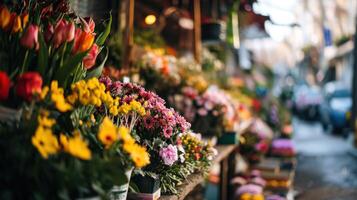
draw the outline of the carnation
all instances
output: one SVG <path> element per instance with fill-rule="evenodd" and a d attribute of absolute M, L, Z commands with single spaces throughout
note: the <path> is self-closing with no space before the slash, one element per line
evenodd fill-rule
<path fill-rule="evenodd" d="M 165 165 L 172 166 L 178 159 L 178 154 L 177 147 L 171 144 L 166 147 L 162 148 L 159 153 L 160 156 L 164 162 Z"/>

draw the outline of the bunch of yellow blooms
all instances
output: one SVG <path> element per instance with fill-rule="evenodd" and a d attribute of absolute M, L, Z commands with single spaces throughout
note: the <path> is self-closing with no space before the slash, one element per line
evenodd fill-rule
<path fill-rule="evenodd" d="M 50 88 L 47 86 L 44 87 L 41 92 L 40 97 L 42 100 L 45 99 L 48 93 L 49 91 L 51 100 L 54 104 L 57 110 L 61 112 L 66 112 L 72 110 L 73 108 L 66 100 L 64 96 L 64 92 L 63 88 L 58 87 L 58 82 L 54 80 L 54 81 L 51 82 Z"/>
<path fill-rule="evenodd" d="M 37 149 L 43 158 L 47 159 L 51 155 L 57 154 L 61 150 L 61 146 L 59 144 L 57 136 L 53 133 L 52 128 L 56 121 L 55 119 L 49 118 L 49 111 L 42 111 L 38 117 L 38 126 L 36 130 L 35 134 L 32 138 L 32 143 Z M 87 160 L 91 159 L 91 152 L 89 148 L 87 143 L 83 140 L 78 131 L 74 135 L 74 137 L 69 138 L 63 134 L 60 135 L 60 141 L 62 146 L 62 150 L 80 159 Z"/>
<path fill-rule="evenodd" d="M 141 146 L 136 143 L 135 144 L 135 139 L 131 136 L 128 128 L 124 126 L 116 127 L 111 120 L 107 117 L 105 117 L 102 122 L 99 128 L 99 131 L 97 137 L 106 148 L 110 148 L 110 146 L 114 143 L 118 141 L 122 141 L 123 143 L 123 148 L 125 152 L 129 154 L 136 167 L 140 168 L 145 166 L 149 164 L 150 160 L 148 152 L 147 153 L 146 148 Z"/>
<path fill-rule="evenodd" d="M 264 198 L 263 194 L 253 194 L 245 193 L 240 196 L 240 200 L 264 200 Z"/>
<path fill-rule="evenodd" d="M 185 159 L 189 159 L 191 157 L 196 160 L 198 160 L 202 157 L 201 153 L 203 144 L 201 140 L 200 140 L 195 136 L 189 133 L 185 134 L 184 134 L 180 137 L 182 144 L 185 148 Z"/>

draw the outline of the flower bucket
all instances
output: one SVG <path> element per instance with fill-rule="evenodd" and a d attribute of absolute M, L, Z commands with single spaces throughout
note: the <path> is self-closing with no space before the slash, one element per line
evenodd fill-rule
<path fill-rule="evenodd" d="M 141 199 L 144 200 L 157 200 L 161 197 L 160 181 L 159 177 L 153 178 L 153 177 L 138 175 L 136 175 L 132 177 L 132 181 L 137 185 L 140 186 L 140 191 L 139 191 L 136 193 L 129 193 L 128 195 L 128 199 L 131 200 Z"/>
<path fill-rule="evenodd" d="M 127 197 L 129 186 L 131 175 L 133 171 L 134 168 L 128 169 L 125 173 L 126 176 L 128 181 L 124 184 L 119 186 L 114 186 L 109 194 L 109 199 L 112 200 L 126 200 L 127 198 Z"/>
<path fill-rule="evenodd" d="M 2 106 L 0 106 L 0 122 L 8 123 L 9 122 L 18 121 L 20 119 L 22 110 L 18 110 Z"/>

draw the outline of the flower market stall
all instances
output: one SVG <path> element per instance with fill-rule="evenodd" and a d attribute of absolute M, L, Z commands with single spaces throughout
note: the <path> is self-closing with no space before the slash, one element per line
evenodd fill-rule
<path fill-rule="evenodd" d="M 201 190 L 201 197 L 206 193 L 210 195 L 209 184 L 218 188 L 217 199 L 263 199 L 263 195 L 285 195 L 290 188 L 296 162 L 294 147 L 289 138 L 291 134 L 289 112 L 269 94 L 269 85 L 254 79 L 253 73 L 240 71 L 230 75 L 226 62 L 230 49 L 227 41 L 219 41 L 228 45 L 207 45 L 203 39 L 208 35 L 204 26 L 222 24 L 233 26 L 232 22 L 222 15 L 233 17 L 231 8 L 217 17 L 217 9 L 212 13 L 203 12 L 199 0 L 180 4 L 154 2 L 161 9 L 149 8 L 150 1 L 121 1 L 125 25 L 121 24 L 122 30 L 113 30 L 114 15 L 96 22 L 90 17 L 78 16 L 67 0 L 30 0 L 15 3 L 11 1 L 0 4 L 0 150 L 4 152 L 0 166 L 0 199 L 188 199 L 193 191 Z M 226 2 L 220 6 L 237 8 L 238 3 Z M 162 32 L 151 33 L 149 26 L 158 26 Z M 137 10 L 146 11 L 148 16 L 134 14 Z M 155 25 L 156 17 L 160 19 L 166 23 Z M 168 33 L 172 34 L 178 32 L 177 38 L 168 37 Z M 239 78 L 237 74 L 245 76 L 246 80 Z M 253 84 L 250 88 L 249 79 Z"/>

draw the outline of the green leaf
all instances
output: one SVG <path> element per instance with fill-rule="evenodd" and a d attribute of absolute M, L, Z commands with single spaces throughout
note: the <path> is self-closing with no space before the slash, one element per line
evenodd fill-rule
<path fill-rule="evenodd" d="M 96 40 L 96 44 L 99 46 L 103 46 L 109 34 L 110 34 L 112 22 L 112 15 L 110 14 L 109 22 L 108 23 L 104 31 L 105 32 L 103 32 L 98 36 Z"/>
<path fill-rule="evenodd" d="M 59 84 L 59 85 L 63 86 L 65 81 L 70 75 L 81 63 L 83 59 L 87 54 L 88 53 L 87 51 L 85 52 L 79 53 L 73 56 L 68 58 L 65 62 L 61 68 L 59 68 L 55 74 L 55 80 L 58 80 Z"/>
<path fill-rule="evenodd" d="M 106 50 L 106 55 L 104 59 L 100 65 L 94 69 L 92 69 L 87 71 L 86 79 L 89 79 L 93 77 L 98 77 L 102 74 L 103 68 L 108 57 L 108 55 L 109 51 L 107 47 Z"/>
<path fill-rule="evenodd" d="M 48 65 L 48 49 L 44 39 L 43 33 L 39 32 L 39 44 L 40 44 L 38 60 L 38 67 L 37 71 L 43 76 L 45 75 L 45 70 Z"/>

